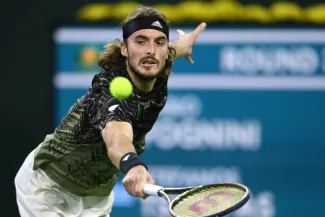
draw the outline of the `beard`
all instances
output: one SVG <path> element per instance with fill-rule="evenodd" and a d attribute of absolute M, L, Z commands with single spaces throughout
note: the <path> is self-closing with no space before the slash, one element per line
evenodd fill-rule
<path fill-rule="evenodd" d="M 141 71 L 136 70 L 136 69 L 129 60 L 128 58 L 127 62 L 128 60 L 128 65 L 131 70 L 135 76 L 142 80 L 147 81 L 151 81 L 155 79 L 163 70 L 162 68 L 160 71 L 156 74 L 158 75 L 145 75 L 140 72 Z"/>

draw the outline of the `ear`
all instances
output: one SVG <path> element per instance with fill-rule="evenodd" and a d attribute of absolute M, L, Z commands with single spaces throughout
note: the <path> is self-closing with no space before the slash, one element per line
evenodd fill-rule
<path fill-rule="evenodd" d="M 123 42 L 121 42 L 120 45 L 121 52 L 122 56 L 127 57 L 128 56 L 127 47 L 125 43 Z"/>

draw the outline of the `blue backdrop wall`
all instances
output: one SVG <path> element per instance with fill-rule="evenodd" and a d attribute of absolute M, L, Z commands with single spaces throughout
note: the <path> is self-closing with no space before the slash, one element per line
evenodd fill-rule
<path fill-rule="evenodd" d="M 147 150 L 142 156 L 148 164 L 150 171 L 158 184 L 172 187 L 214 183 L 215 182 L 240 182 L 250 187 L 254 197 L 242 208 L 230 216 L 237 217 L 289 217 L 322 216 L 321 207 L 324 200 L 325 162 L 322 158 L 325 148 L 325 29 L 306 28 L 218 28 L 211 27 L 201 34 L 193 51 L 193 58 L 196 63 L 192 65 L 182 58 L 175 63 L 169 82 L 169 97 L 165 108 L 147 139 Z M 56 27 L 53 34 L 54 54 L 53 82 L 55 94 L 54 107 L 55 125 L 57 125 L 75 100 L 88 90 L 93 75 L 100 70 L 96 64 L 97 57 L 104 44 L 122 36 L 118 28 L 107 26 L 63 26 Z M 154 217 L 167 217 L 166 202 L 158 198 L 149 198 L 143 201 L 128 195 L 119 182 L 114 189 L 116 198 L 112 216 Z M 171 40 L 176 39 L 175 29 L 171 29 Z M 184 31 L 191 31 L 188 26 Z"/>

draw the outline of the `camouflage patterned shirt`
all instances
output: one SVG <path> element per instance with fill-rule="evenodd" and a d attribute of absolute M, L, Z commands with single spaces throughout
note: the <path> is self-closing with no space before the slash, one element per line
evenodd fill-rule
<path fill-rule="evenodd" d="M 109 83 L 114 77 L 123 76 L 130 79 L 125 69 L 120 70 L 102 71 L 94 76 L 91 87 L 88 92 L 75 103 L 70 109 L 60 124 L 55 130 L 53 134 L 47 135 L 44 140 L 37 148 L 35 152 L 35 158 L 34 169 L 40 168 L 45 171 L 48 176 L 60 185 L 76 195 L 83 196 L 105 196 L 109 195 L 118 178 L 119 171 L 112 163 L 108 157 L 107 153 L 106 146 L 101 135 L 101 131 L 109 121 L 124 121 L 130 123 L 133 128 L 133 143 L 138 154 L 141 154 L 145 148 L 145 136 L 151 129 L 166 102 L 167 96 L 167 80 L 162 78 L 157 78 L 153 90 L 149 92 L 142 92 L 133 85 L 133 92 L 131 96 L 124 100 L 118 100 L 112 97 L 109 90 Z"/>

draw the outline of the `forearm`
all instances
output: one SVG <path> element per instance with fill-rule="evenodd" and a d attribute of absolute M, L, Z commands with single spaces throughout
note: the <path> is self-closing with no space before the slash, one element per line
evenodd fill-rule
<path fill-rule="evenodd" d="M 123 156 L 127 153 L 132 152 L 136 153 L 136 151 L 132 143 L 128 137 L 125 134 L 121 133 L 116 133 L 112 135 L 111 134 L 110 140 L 104 138 L 105 142 L 106 140 L 107 152 L 108 156 L 114 165 L 119 169 L 120 165 L 120 161 Z"/>

